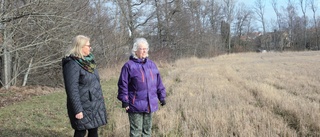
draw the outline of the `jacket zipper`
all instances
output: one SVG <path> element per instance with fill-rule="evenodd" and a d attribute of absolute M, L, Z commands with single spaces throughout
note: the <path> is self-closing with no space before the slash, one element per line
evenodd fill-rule
<path fill-rule="evenodd" d="M 154 77 L 151 70 L 150 71 L 149 69 L 152 80 L 154 80 Z"/>
<path fill-rule="evenodd" d="M 141 68 L 140 70 L 142 77 L 142 82 L 146 81 L 145 80 L 144 73 Z"/>
<path fill-rule="evenodd" d="M 134 91 L 134 96 L 133 97 L 132 104 L 134 104 L 136 96 L 136 91 Z"/>

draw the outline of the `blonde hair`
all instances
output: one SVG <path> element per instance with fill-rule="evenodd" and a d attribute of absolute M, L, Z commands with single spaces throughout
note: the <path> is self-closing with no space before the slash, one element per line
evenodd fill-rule
<path fill-rule="evenodd" d="M 68 51 L 67 56 L 73 55 L 73 56 L 81 58 L 85 58 L 84 57 L 82 50 L 82 47 L 86 45 L 85 44 L 89 41 L 90 41 L 90 38 L 86 36 L 82 35 L 77 35 L 77 36 L 73 38 L 73 40 L 72 45 Z"/>

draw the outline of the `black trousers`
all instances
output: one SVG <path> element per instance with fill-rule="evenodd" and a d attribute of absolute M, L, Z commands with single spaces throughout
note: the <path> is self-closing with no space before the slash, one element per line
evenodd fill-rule
<path fill-rule="evenodd" d="M 88 129 L 88 137 L 98 137 L 98 128 L 93 128 L 95 129 Z M 85 137 L 86 133 L 87 130 L 75 130 L 74 135 L 74 137 Z"/>

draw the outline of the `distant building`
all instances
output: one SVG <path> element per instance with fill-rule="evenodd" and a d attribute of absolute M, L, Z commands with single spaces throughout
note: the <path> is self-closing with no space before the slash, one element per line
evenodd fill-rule
<path fill-rule="evenodd" d="M 260 32 L 250 32 L 252 33 L 247 33 L 247 35 L 244 35 L 239 38 L 243 41 L 252 41 L 256 39 L 258 37 L 262 35 L 262 33 Z"/>

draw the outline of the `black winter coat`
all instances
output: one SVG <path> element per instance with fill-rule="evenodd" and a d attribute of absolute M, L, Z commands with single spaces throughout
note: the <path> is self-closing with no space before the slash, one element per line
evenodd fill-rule
<path fill-rule="evenodd" d="M 101 87 L 100 80 L 97 69 L 92 74 L 84 69 L 72 59 L 69 57 L 67 57 L 62 59 L 63 74 L 65 86 L 67 97 L 67 106 L 68 114 L 72 128 L 76 130 L 82 130 L 96 128 L 103 125 L 107 124 L 107 114 Z M 83 112 L 84 117 L 80 120 L 76 119 L 75 115 L 81 112 Z"/>

